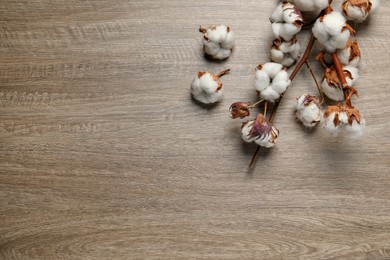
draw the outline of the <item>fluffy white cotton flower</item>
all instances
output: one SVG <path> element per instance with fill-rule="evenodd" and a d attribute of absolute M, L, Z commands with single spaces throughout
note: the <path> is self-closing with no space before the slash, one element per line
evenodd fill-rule
<path fill-rule="evenodd" d="M 296 117 L 304 126 L 309 127 L 313 127 L 317 125 L 320 120 L 320 104 L 319 100 L 315 97 L 308 94 L 304 94 L 297 99 L 296 108 Z"/>
<path fill-rule="evenodd" d="M 362 22 L 367 19 L 368 15 L 370 14 L 372 10 L 376 9 L 379 4 L 379 0 L 345 0 L 342 5 L 342 8 L 345 15 L 349 20 L 352 20 L 356 22 Z"/>
<path fill-rule="evenodd" d="M 294 4 L 300 11 L 305 12 L 311 12 L 313 11 L 317 13 L 322 10 L 326 8 L 328 5 L 328 0 L 291 0 L 287 1 L 290 2 Z"/>
<path fill-rule="evenodd" d="M 332 134 L 333 136 L 337 136 L 342 129 L 345 129 L 349 137 L 354 138 L 360 137 L 363 133 L 365 126 L 365 121 L 360 114 L 358 110 L 353 107 L 339 104 L 340 105 L 330 106 L 328 107 L 323 116 L 323 121 L 322 119 L 324 129 L 328 132 Z"/>
<path fill-rule="evenodd" d="M 338 76 L 336 70 L 334 66 L 325 70 L 321 86 L 323 93 L 329 98 L 335 101 L 343 101 L 344 97 L 343 88 Z M 343 71 L 347 82 L 349 86 L 353 86 L 359 76 L 359 72 L 357 68 L 350 66 L 343 66 Z"/>
<path fill-rule="evenodd" d="M 270 18 L 272 24 L 272 28 L 275 38 L 282 39 L 286 41 L 290 41 L 301 29 L 303 24 L 303 20 L 302 15 L 298 9 L 294 5 L 290 3 L 280 3 L 277 7 Z"/>
<path fill-rule="evenodd" d="M 220 60 L 228 58 L 231 54 L 234 46 L 235 45 L 234 34 L 230 27 L 226 25 L 213 25 L 208 28 L 200 27 L 199 31 L 204 33 L 203 42 L 203 49 L 205 53 L 215 59 L 219 59 Z"/>
<path fill-rule="evenodd" d="M 229 72 L 229 70 L 225 70 L 217 75 L 207 72 L 198 72 L 198 75 L 194 79 L 191 86 L 191 93 L 194 98 L 200 102 L 206 104 L 214 103 L 218 101 L 222 98 L 223 92 L 222 83 L 219 78 L 221 76 Z"/>
<path fill-rule="evenodd" d="M 300 51 L 301 51 L 301 47 L 296 38 L 297 37 L 293 37 L 290 41 L 285 41 L 281 39 L 276 39 L 273 43 L 272 47 L 271 48 L 271 60 L 274 62 L 279 63 L 286 67 L 289 67 L 296 62 L 296 61 L 299 57 Z"/>
<path fill-rule="evenodd" d="M 246 142 L 252 142 L 254 141 L 257 145 L 269 148 L 275 145 L 276 139 L 278 137 L 279 133 L 278 129 L 271 124 L 262 114 L 259 114 L 255 120 L 248 121 L 242 125 L 241 130 L 241 135 L 242 139 Z"/>
<path fill-rule="evenodd" d="M 263 65 L 258 65 L 256 69 L 255 80 L 255 87 L 259 94 L 261 99 L 273 102 L 279 98 L 282 93 L 284 93 L 291 82 L 288 75 L 287 70 L 283 65 L 276 63 L 270 62 Z"/>
<path fill-rule="evenodd" d="M 314 25 L 312 30 L 313 34 L 324 48 L 327 52 L 332 53 L 339 49 L 345 48 L 348 41 L 351 35 L 354 31 L 351 27 L 346 24 L 346 20 L 344 16 L 339 12 L 333 11 L 319 18 L 318 18 Z"/>

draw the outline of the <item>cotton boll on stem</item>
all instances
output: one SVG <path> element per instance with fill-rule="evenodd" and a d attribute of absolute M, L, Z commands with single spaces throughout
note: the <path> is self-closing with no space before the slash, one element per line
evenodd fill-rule
<path fill-rule="evenodd" d="M 286 68 L 281 65 L 281 64 L 270 62 L 263 65 L 258 65 L 256 69 L 255 78 L 255 87 L 258 92 L 260 99 L 272 102 L 280 98 L 281 94 L 285 92 L 291 81 L 289 80 L 288 75 Z"/>
<path fill-rule="evenodd" d="M 337 136 L 342 129 L 345 129 L 348 137 L 352 138 L 356 138 L 361 137 L 366 124 L 364 119 L 359 112 L 359 111 L 352 106 L 339 104 L 332 106 L 328 106 L 328 107 L 323 115 L 323 126 L 326 131 L 330 133 L 334 136 Z"/>
<path fill-rule="evenodd" d="M 204 104 L 210 104 L 219 101 L 222 97 L 224 91 L 222 87 L 222 83 L 219 78 L 230 71 L 229 69 L 221 71 L 218 75 L 207 72 L 198 72 L 198 75 L 194 79 L 191 85 L 191 93 L 194 99 Z"/>

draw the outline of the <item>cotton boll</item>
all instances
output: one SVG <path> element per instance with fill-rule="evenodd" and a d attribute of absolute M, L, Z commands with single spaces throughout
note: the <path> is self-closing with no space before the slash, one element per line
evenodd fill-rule
<path fill-rule="evenodd" d="M 296 118 L 305 126 L 310 128 L 316 126 L 320 120 L 320 104 L 319 100 L 315 97 L 308 94 L 304 94 L 297 99 L 296 107 Z"/>
<path fill-rule="evenodd" d="M 246 142 L 252 142 L 254 141 L 257 145 L 262 146 L 268 148 L 273 147 L 279 134 L 278 129 L 271 124 L 262 114 L 258 114 L 255 120 L 249 121 L 243 124 L 241 128 L 241 135 L 242 139 Z"/>
<path fill-rule="evenodd" d="M 301 48 L 295 36 L 291 41 L 286 41 L 278 39 L 275 40 L 271 48 L 271 59 L 273 62 L 281 64 L 287 68 L 294 64 L 299 57 L 299 55 Z"/>
<path fill-rule="evenodd" d="M 223 25 L 213 25 L 207 29 L 202 27 L 198 30 L 204 34 L 203 41 L 203 49 L 205 53 L 215 59 L 223 60 L 229 57 L 235 44 L 234 35 L 233 31 L 231 30 L 229 26 Z"/>
<path fill-rule="evenodd" d="M 376 9 L 379 4 L 379 1 L 373 0 L 345 0 L 342 5 L 342 8 L 345 16 L 350 20 L 352 20 L 356 22 L 361 22 L 365 21 L 371 12 L 372 11 Z"/>
<path fill-rule="evenodd" d="M 345 48 L 349 39 L 350 39 L 351 33 L 354 33 L 353 29 L 346 24 L 346 20 L 342 14 L 335 11 L 333 11 L 320 18 L 318 18 L 314 25 L 312 30 L 313 34 L 317 39 L 320 44 L 324 47 L 327 52 L 332 53 L 339 49 Z"/>
<path fill-rule="evenodd" d="M 342 130 L 340 129 L 345 129 L 349 137 L 354 138 L 361 136 L 365 127 L 365 121 L 361 115 L 358 110 L 351 106 L 338 104 L 338 105 L 328 107 L 323 115 L 323 126 L 326 131 L 329 132 L 335 136 Z"/>
<path fill-rule="evenodd" d="M 343 49 L 338 51 L 338 56 L 341 64 L 344 65 L 348 65 L 353 67 L 357 67 L 359 63 L 361 58 L 361 54 L 360 49 L 358 43 L 358 41 L 356 40 L 349 39 L 347 46 Z"/>
<path fill-rule="evenodd" d="M 302 15 L 298 9 L 294 5 L 290 3 L 281 3 L 277 7 L 273 13 L 270 18 L 272 25 L 272 30 L 276 39 L 282 39 L 286 41 L 290 41 L 301 29 L 303 24 L 303 20 Z"/>
<path fill-rule="evenodd" d="M 202 103 L 206 104 L 215 103 L 221 99 L 224 91 L 222 87 L 222 83 L 218 78 L 223 75 L 230 70 L 225 70 L 217 75 L 207 72 L 199 72 L 197 76 L 194 79 L 191 85 L 191 93 L 194 99 Z"/>
<path fill-rule="evenodd" d="M 282 93 L 284 93 L 291 82 L 289 78 L 288 79 L 288 74 L 285 67 L 277 63 L 270 62 L 263 65 L 258 65 L 256 69 L 255 78 L 255 87 L 258 92 L 261 99 L 266 100 L 270 102 L 274 102 L 279 98 Z"/>
<path fill-rule="evenodd" d="M 344 101 L 344 95 L 341 82 L 340 81 L 336 70 L 334 66 L 325 70 L 321 86 L 323 93 L 329 98 L 335 101 Z M 343 66 L 343 71 L 348 85 L 352 87 L 357 80 L 359 76 L 359 72 L 357 68 L 350 66 Z"/>

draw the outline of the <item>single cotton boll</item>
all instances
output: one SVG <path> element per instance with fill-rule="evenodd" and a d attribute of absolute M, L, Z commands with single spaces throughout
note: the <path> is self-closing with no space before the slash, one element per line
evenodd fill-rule
<path fill-rule="evenodd" d="M 271 60 L 274 62 L 279 63 L 288 68 L 289 67 L 294 64 L 299 57 L 299 54 L 301 50 L 301 48 L 295 36 L 291 41 L 286 41 L 278 39 L 275 40 L 271 48 Z"/>
<path fill-rule="evenodd" d="M 243 124 L 241 128 L 241 135 L 242 139 L 246 142 L 252 142 L 254 141 L 257 145 L 262 146 L 268 148 L 273 147 L 279 134 L 278 129 L 271 124 L 262 114 L 258 114 L 255 120 L 249 121 Z"/>
<path fill-rule="evenodd" d="M 280 64 L 271 62 L 270 62 L 263 65 L 258 65 L 256 69 L 255 78 L 255 87 L 258 92 L 261 99 L 266 100 L 270 102 L 275 102 L 275 100 L 279 99 L 281 94 L 284 93 L 291 82 L 288 77 L 287 69 Z"/>
<path fill-rule="evenodd" d="M 221 99 L 224 91 L 222 87 L 222 83 L 219 79 L 219 76 L 222 76 L 230 70 L 226 70 L 217 75 L 212 74 L 208 72 L 199 72 L 198 74 L 194 79 L 191 85 L 191 93 L 194 98 L 200 102 L 206 104 L 215 103 Z"/>
<path fill-rule="evenodd" d="M 373 0 L 345 0 L 342 5 L 342 8 L 345 16 L 350 20 L 352 20 L 356 22 L 361 22 L 365 21 L 371 12 L 372 11 L 376 9 L 379 4 L 379 1 Z"/>
<path fill-rule="evenodd" d="M 354 138 L 361 136 L 365 127 L 365 121 L 360 114 L 358 110 L 351 106 L 338 104 L 334 106 L 329 106 L 323 115 L 323 126 L 325 130 L 335 136 L 342 130 L 340 129 L 345 129 L 349 137 Z"/>
<path fill-rule="evenodd" d="M 280 3 L 277 7 L 271 16 L 270 20 L 272 24 L 272 28 L 275 38 L 282 39 L 286 41 L 290 41 L 301 29 L 303 24 L 303 20 L 302 15 L 298 9 L 294 5 L 290 3 Z"/>
<path fill-rule="evenodd" d="M 297 99 L 296 107 L 296 117 L 304 126 L 309 127 L 313 127 L 317 125 L 320 120 L 321 113 L 320 112 L 320 104 L 319 100 L 315 97 L 308 94 L 304 94 Z"/>
<path fill-rule="evenodd" d="M 342 14 L 333 10 L 331 13 L 325 15 L 321 18 L 318 18 L 314 25 L 312 30 L 313 34 L 324 48 L 327 52 L 332 53 L 339 49 L 345 48 L 345 47 L 350 37 L 350 35 L 355 31 L 346 24 L 346 20 Z"/>
<path fill-rule="evenodd" d="M 338 51 L 338 56 L 341 64 L 344 65 L 348 65 L 353 67 L 357 67 L 359 63 L 361 58 L 361 54 L 360 49 L 358 43 L 358 41 L 356 40 L 349 39 L 347 46 L 343 49 Z"/>
<path fill-rule="evenodd" d="M 205 53 L 215 59 L 219 59 L 220 60 L 228 58 L 231 54 L 233 48 L 235 44 L 234 34 L 230 27 L 225 25 L 213 25 L 207 29 L 200 26 L 200 32 L 204 33 L 203 42 L 203 49 Z"/>
<path fill-rule="evenodd" d="M 329 98 L 335 101 L 344 101 L 344 95 L 341 82 L 340 81 L 336 70 L 334 66 L 331 67 L 325 70 L 323 79 L 321 85 L 322 90 L 325 95 Z M 350 66 L 343 66 L 343 71 L 348 85 L 352 87 L 357 80 L 359 76 L 359 72 L 357 68 Z"/>

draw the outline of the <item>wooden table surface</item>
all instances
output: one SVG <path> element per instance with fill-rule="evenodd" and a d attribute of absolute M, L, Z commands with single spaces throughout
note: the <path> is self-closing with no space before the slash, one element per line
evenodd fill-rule
<path fill-rule="evenodd" d="M 360 92 L 360 99 L 354 99 L 354 104 L 367 119 L 365 137 L 357 141 L 330 137 L 321 128 L 308 132 L 295 122 L 293 107 L 297 96 L 306 92 L 317 93 L 307 68 L 302 70 L 285 95 L 275 119 L 275 124 L 280 130 L 277 146 L 270 150 L 261 150 L 256 166 L 252 171 L 247 168 L 255 148 L 254 144 L 244 144 L 239 136 L 241 120 L 230 120 L 228 109 L 233 101 L 254 101 L 254 69 L 257 64 L 269 61 L 269 46 L 273 39 L 268 19 L 277 1 L 236 0 L 232 1 L 132 0 L 1 0 L 0 8 L 0 259 L 177 259 L 198 258 L 221 259 L 390 259 L 390 135 L 388 130 L 390 117 L 389 87 L 390 1 L 382 1 L 381 9 L 365 23 L 356 26 L 362 51 L 361 76 L 356 86 Z M 225 62 L 211 62 L 202 55 L 200 25 L 210 25 L 215 23 L 229 23 L 236 34 L 236 47 L 232 56 Z M 201 70 L 218 71 L 230 67 L 231 73 L 223 77 L 225 96 L 219 104 L 209 107 L 201 106 L 191 99 L 189 88 L 193 77 Z M 302 46 L 306 46 L 310 31 L 304 31 L 298 36 Z M 319 79 L 322 69 L 314 62 L 314 54 L 309 58 Z"/>

